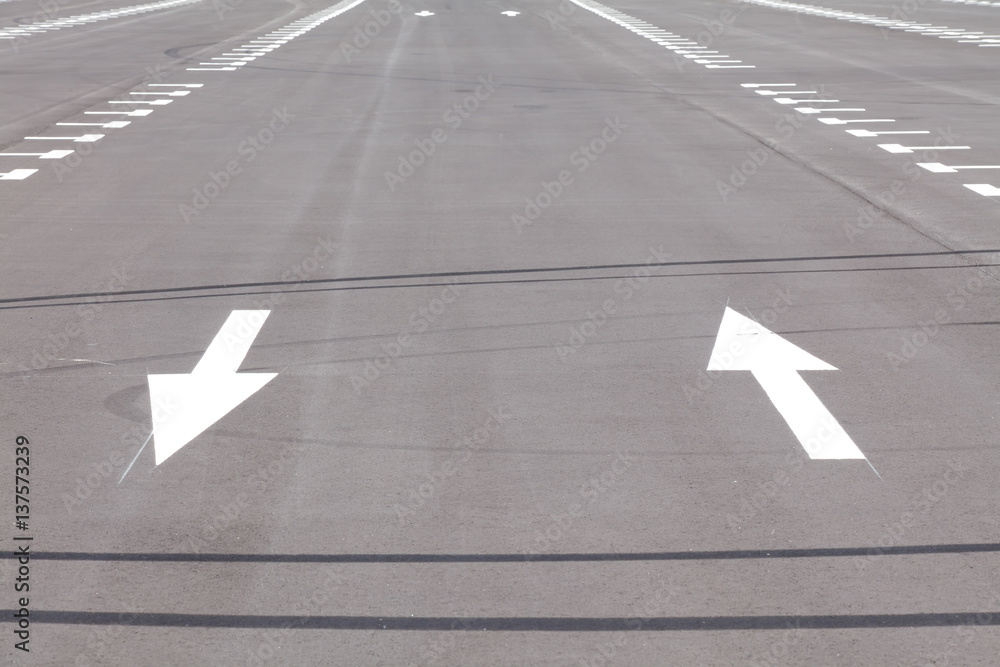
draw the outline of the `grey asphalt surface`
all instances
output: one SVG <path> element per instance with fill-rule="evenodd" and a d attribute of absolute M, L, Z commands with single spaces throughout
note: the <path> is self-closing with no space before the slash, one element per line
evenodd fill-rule
<path fill-rule="evenodd" d="M 998 476 L 1000 197 L 982 196 L 964 184 L 1000 184 L 1000 169 L 933 173 L 915 164 L 1000 165 L 998 49 L 762 6 L 722 2 L 624 0 L 608 6 L 755 68 L 707 68 L 568 0 L 402 3 L 368 0 L 232 71 L 189 70 L 332 4 L 236 0 L 205 2 L 41 33 L 0 50 L 0 171 L 39 169 L 24 180 L 0 180 L 0 424 L 7 447 L 2 469 L 13 484 L 17 435 L 31 440 L 30 531 L 16 530 L 13 491 L 2 507 L 5 535 L 2 663 L 30 665 L 992 665 L 1000 652 L 1000 508 Z M 811 460 L 750 372 L 705 372 L 726 304 L 840 370 L 801 374 L 869 460 Z M 240 370 L 279 375 L 158 467 L 154 462 L 148 374 L 190 373 L 233 309 L 271 310 Z M 1000 8 L 925 0 L 905 20 L 1000 35 Z M 30 654 L 15 649 L 15 544 L 31 535 Z M 866 109 L 805 115 L 747 85 L 792 83 L 819 107 Z M 40 4 L 0 1 L 0 30 L 37 14 Z M 138 92 L 189 90 L 166 105 L 112 105 Z M 895 6 L 881 1 L 815 5 L 889 17 Z M 47 19 L 127 6 L 100 2 L 63 5 Z M 60 161 L 5 155 L 74 148 Z M 74 136 L 104 133 L 94 144 L 24 138 Z M 929 133 L 855 137 L 846 129 Z M 130 120 L 128 127 L 59 126 L 96 121 Z M 893 155 L 877 145 L 940 147 Z M 827 125 L 816 117 L 894 121 Z M 87 114 L 147 108 L 146 116 Z"/>

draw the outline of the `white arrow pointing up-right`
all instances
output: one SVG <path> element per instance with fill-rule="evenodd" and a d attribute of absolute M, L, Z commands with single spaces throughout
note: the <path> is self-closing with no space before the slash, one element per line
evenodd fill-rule
<path fill-rule="evenodd" d="M 727 307 L 717 337 L 707 371 L 751 371 L 791 429 L 811 459 L 867 459 L 861 451 L 798 373 L 803 370 L 837 370 L 836 368 L 787 341 L 758 323 Z"/>

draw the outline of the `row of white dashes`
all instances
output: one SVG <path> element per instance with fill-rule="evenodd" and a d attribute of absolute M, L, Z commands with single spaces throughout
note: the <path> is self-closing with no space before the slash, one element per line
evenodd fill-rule
<path fill-rule="evenodd" d="M 984 6 L 993 6 L 1000 7 L 1000 2 L 991 2 L 983 0 L 941 0 L 945 2 L 949 2 L 959 4 L 977 5 Z"/>
<path fill-rule="evenodd" d="M 364 0 L 343 0 L 337 4 L 293 22 L 284 27 L 266 34 L 218 57 L 211 58 L 211 62 L 201 62 L 198 67 L 188 67 L 189 71 L 233 71 L 247 64 L 260 56 L 265 55 L 279 48 L 293 39 L 304 34 L 310 30 L 364 2 Z"/>
<path fill-rule="evenodd" d="M 811 105 L 818 104 L 837 104 L 840 100 L 832 99 L 814 99 L 802 96 L 816 95 L 819 91 L 798 89 L 795 83 L 745 83 L 741 86 L 752 90 L 759 95 L 766 96 L 783 105 L 810 105 L 793 107 L 797 112 L 809 115 L 814 114 L 853 112 L 865 112 L 866 108 L 848 107 L 837 108 L 827 107 L 817 108 Z M 943 145 L 904 145 L 897 143 L 884 143 L 877 146 L 888 152 L 896 154 L 912 153 L 918 151 L 969 150 L 971 146 Z M 887 130 L 873 131 L 865 129 L 846 129 L 847 133 L 859 138 L 876 138 L 891 135 L 927 135 L 932 133 L 928 130 Z M 915 163 L 920 167 L 933 173 L 955 173 L 961 170 L 988 169 L 1000 169 L 1000 165 L 945 165 L 941 163 Z M 880 118 L 866 118 L 844 119 L 834 116 L 824 116 L 816 118 L 822 123 L 829 125 L 843 125 L 853 123 L 869 124 L 874 123 L 894 123 L 896 119 Z M 1000 188 L 989 184 L 962 184 L 967 188 L 986 197 L 1000 196 Z"/>
<path fill-rule="evenodd" d="M 65 130 L 68 132 L 79 131 L 84 133 L 77 136 L 42 136 L 24 137 L 23 141 L 94 143 L 104 138 L 106 134 L 96 133 L 89 133 L 87 128 L 102 129 L 120 129 L 130 125 L 131 121 L 102 119 L 94 118 L 95 122 L 58 122 L 55 126 L 64 127 L 82 128 L 78 130 Z M 173 98 L 188 96 L 192 89 L 200 88 L 205 84 L 197 83 L 174 84 L 152 83 L 146 86 L 172 90 L 150 92 L 146 91 L 129 92 L 137 99 L 108 101 L 108 104 L 125 104 L 134 107 L 145 105 L 152 107 L 168 105 L 173 102 Z M 76 151 L 72 149 L 55 149 L 35 152 L 0 153 L 0 161 L 9 158 L 64 159 Z M 118 109 L 85 111 L 84 115 L 124 117 L 144 117 L 153 113 L 153 109 L 144 107 L 126 111 Z M 0 173 L 0 180 L 24 180 L 40 170 L 36 168 L 20 168 Z M 5 166 L 0 162 L 0 168 Z"/>
<path fill-rule="evenodd" d="M 864 14 L 778 0 L 738 0 L 746 3 L 853 22 L 872 25 L 890 29 L 955 40 L 961 43 L 969 43 L 987 47 L 1000 47 L 1000 35 L 987 35 L 982 32 L 976 32 L 942 26 L 937 26 L 893 19 L 887 17 Z"/>
<path fill-rule="evenodd" d="M 39 33 L 58 30 L 63 28 L 133 15 L 200 2 L 203 0 L 165 0 L 160 2 L 142 5 L 135 5 L 112 10 L 107 10 L 90 14 L 69 17 L 11 27 L 0 28 L 0 39 L 14 40 L 30 36 Z"/>
<path fill-rule="evenodd" d="M 577 5 L 613 22 L 682 56 L 710 69 L 754 68 L 756 66 L 743 64 L 741 60 L 732 58 L 697 42 L 680 36 L 591 0 L 571 0 Z"/>

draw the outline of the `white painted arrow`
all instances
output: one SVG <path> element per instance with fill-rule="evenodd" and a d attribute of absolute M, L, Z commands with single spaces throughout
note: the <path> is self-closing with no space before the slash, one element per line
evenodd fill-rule
<path fill-rule="evenodd" d="M 727 307 L 724 313 L 707 371 L 751 371 L 806 451 L 810 459 L 867 459 L 798 373 L 803 370 L 837 370 L 836 368 L 787 341 L 758 323 Z"/>
<path fill-rule="evenodd" d="M 232 312 L 220 331 L 215 337 L 200 361 L 190 374 L 148 375 L 153 423 L 153 431 L 156 465 L 160 464 L 276 377 L 277 373 L 236 373 L 270 312 L 266 310 L 237 310 Z"/>
<path fill-rule="evenodd" d="M 54 150 L 43 153 L 0 153 L 0 157 L 38 157 L 41 159 L 61 159 L 76 152 L 72 150 Z"/>
<path fill-rule="evenodd" d="M 509 10 L 507 11 L 501 12 L 501 14 L 509 17 L 513 17 L 519 15 L 520 12 Z"/>

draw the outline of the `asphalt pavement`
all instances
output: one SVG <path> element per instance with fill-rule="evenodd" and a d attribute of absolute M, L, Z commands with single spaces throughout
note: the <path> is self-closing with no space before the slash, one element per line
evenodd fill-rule
<path fill-rule="evenodd" d="M 1000 133 L 1000 3 L 933 0 L 836 2 L 645 0 L 421 0 L 154 0 L 138 3 L 0 0 L 0 419 L 10 500 L 3 507 L 4 665 L 995 665 L 1000 654 L 1000 451 L 997 434 L 1000 405 Z"/>

